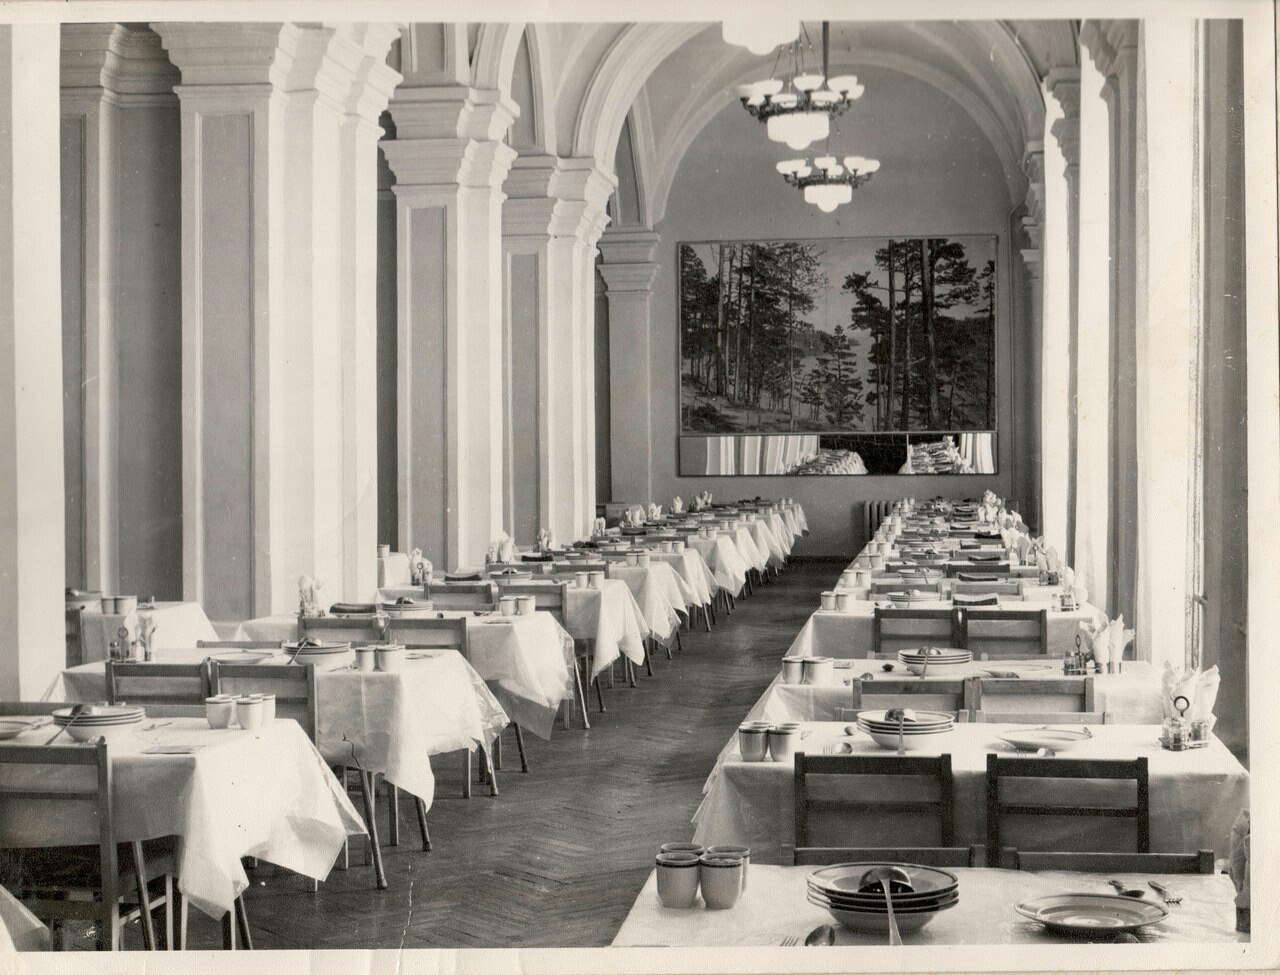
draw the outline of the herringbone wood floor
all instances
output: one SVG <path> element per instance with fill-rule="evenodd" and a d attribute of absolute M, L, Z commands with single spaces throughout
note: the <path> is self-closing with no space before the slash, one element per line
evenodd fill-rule
<path fill-rule="evenodd" d="M 376 891 L 361 843 L 353 841 L 350 871 L 335 870 L 315 895 L 308 880 L 264 864 L 249 873 L 253 882 L 246 898 L 256 948 L 330 948 L 592 946 L 609 945 L 648 874 L 654 853 L 661 842 L 687 840 L 693 832 L 690 821 L 717 753 L 778 669 L 778 661 L 837 570 L 831 565 L 801 563 L 739 602 L 733 616 L 707 634 L 700 629 L 682 632 L 683 647 L 670 662 L 659 652 L 653 678 L 638 675 L 638 688 L 605 688 L 607 713 L 591 712 L 591 730 L 557 728 L 550 743 L 526 735 L 531 772 L 520 774 L 514 740 L 508 731 L 498 798 L 477 786 L 470 800 L 461 799 L 462 755 L 434 759 L 437 789 L 429 820 L 434 851 L 422 853 L 412 800 L 402 794 L 401 845 L 388 847 L 383 808 L 379 808 L 388 890 Z M 221 947 L 219 925 L 193 910 L 189 935 L 190 948 Z"/>

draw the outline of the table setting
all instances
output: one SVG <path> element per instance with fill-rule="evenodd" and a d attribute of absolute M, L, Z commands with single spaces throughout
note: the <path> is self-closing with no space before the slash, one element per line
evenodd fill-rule
<path fill-rule="evenodd" d="M 82 662 L 100 661 L 110 658 L 112 643 L 125 648 L 139 637 L 141 619 L 151 620 L 150 646 L 154 650 L 193 645 L 200 640 L 217 640 L 218 634 L 200 604 L 188 601 L 157 601 L 133 596 L 121 597 L 102 598 L 96 606 L 88 603 L 81 612 L 80 638 Z"/>

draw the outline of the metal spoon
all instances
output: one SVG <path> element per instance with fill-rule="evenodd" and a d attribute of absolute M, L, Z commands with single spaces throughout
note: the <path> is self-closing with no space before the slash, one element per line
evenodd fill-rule
<path fill-rule="evenodd" d="M 884 894 L 889 924 L 890 946 L 901 946 L 902 942 L 893 909 L 891 894 L 891 886 L 896 883 L 904 890 L 899 892 L 908 892 L 914 889 L 910 876 L 906 871 L 899 867 L 890 866 L 874 867 L 863 874 L 859 884 L 860 892 L 872 887 L 878 882 Z"/>
<path fill-rule="evenodd" d="M 1107 882 L 1111 886 L 1122 896 L 1133 898 L 1141 898 L 1145 896 L 1145 892 L 1140 889 L 1132 889 L 1126 888 L 1123 884 L 1116 880 L 1112 879 Z"/>
<path fill-rule="evenodd" d="M 74 724 L 78 717 L 85 712 L 88 706 L 83 704 L 74 705 L 71 711 L 67 724 L 60 727 L 57 733 L 44 743 L 46 746 L 51 744 L 65 732 L 69 728 Z"/>
<path fill-rule="evenodd" d="M 804 942 L 806 947 L 827 946 L 835 945 L 835 931 L 832 925 L 821 925 L 809 933 Z"/>

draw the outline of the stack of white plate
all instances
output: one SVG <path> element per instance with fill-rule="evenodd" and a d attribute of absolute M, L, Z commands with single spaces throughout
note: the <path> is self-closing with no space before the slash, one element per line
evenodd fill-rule
<path fill-rule="evenodd" d="M 972 660 L 971 652 L 959 649 L 934 647 L 917 648 L 901 650 L 898 654 L 899 661 L 905 665 L 911 673 L 918 675 L 925 672 L 941 675 L 955 668 L 970 664 Z"/>
<path fill-rule="evenodd" d="M 111 741 L 132 733 L 138 728 L 145 716 L 144 708 L 128 705 L 90 705 L 82 707 L 79 714 L 73 715 L 74 707 L 53 711 L 53 721 L 56 726 L 64 729 L 71 738 L 78 741 L 88 741 L 98 737 Z"/>
<path fill-rule="evenodd" d="M 490 571 L 490 578 L 503 582 L 509 582 L 532 581 L 532 572 L 513 568 L 506 568 L 500 570 Z"/>
<path fill-rule="evenodd" d="M 914 605 L 937 600 L 940 598 L 938 593 L 932 591 L 912 590 L 889 592 L 888 597 L 896 608 L 909 608 Z"/>
<path fill-rule="evenodd" d="M 336 642 L 304 641 L 284 644 L 284 652 L 292 658 L 293 662 L 301 665 L 314 664 L 317 673 L 339 670 L 355 664 L 355 653 L 350 642 Z"/>
<path fill-rule="evenodd" d="M 807 879 L 807 897 L 810 902 L 827 910 L 839 924 L 854 931 L 888 935 L 889 927 L 885 895 L 878 881 L 863 891 L 862 878 L 867 872 L 878 867 L 898 867 L 910 875 L 912 891 L 901 890 L 891 885 L 890 898 L 899 932 L 908 933 L 921 929 L 939 912 L 954 906 L 959 900 L 958 879 L 954 874 L 935 868 L 911 864 L 866 862 L 833 865 L 814 872 Z"/>
<path fill-rule="evenodd" d="M 924 747 L 929 737 L 940 734 L 950 733 L 954 726 L 954 716 L 946 713 L 914 710 L 914 716 L 902 723 L 902 738 L 904 750 L 912 750 Z M 899 740 L 899 722 L 897 718 L 890 718 L 887 711 L 863 711 L 857 715 L 858 728 L 867 733 L 880 747 L 897 749 Z"/>

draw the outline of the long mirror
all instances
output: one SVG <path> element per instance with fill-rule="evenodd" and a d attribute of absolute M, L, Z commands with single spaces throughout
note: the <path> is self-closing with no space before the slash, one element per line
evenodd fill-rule
<path fill-rule="evenodd" d="M 917 434 L 799 435 L 681 436 L 679 447 L 679 467 L 681 476 L 774 476 L 928 474 L 997 474 L 995 435 L 994 431 Z"/>

